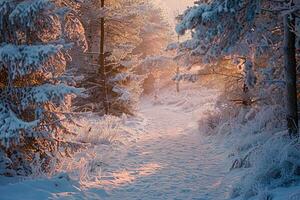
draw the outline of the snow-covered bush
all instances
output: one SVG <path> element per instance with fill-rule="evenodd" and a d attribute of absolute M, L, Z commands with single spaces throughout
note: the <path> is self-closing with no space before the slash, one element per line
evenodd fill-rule
<path fill-rule="evenodd" d="M 268 191 L 278 187 L 286 187 L 298 183 L 300 179 L 300 175 L 299 171 L 300 167 L 300 148 L 299 141 L 291 138 L 285 130 L 284 110 L 281 104 L 274 105 L 260 104 L 249 107 L 240 107 L 229 101 L 226 105 L 223 100 L 217 108 L 217 111 L 208 113 L 207 118 L 201 121 L 200 127 L 206 127 L 207 133 L 212 134 L 225 139 L 225 143 L 231 147 L 230 159 L 232 163 L 231 168 L 232 174 L 236 171 L 242 171 L 242 179 L 233 186 L 232 197 L 242 196 L 242 199 L 246 199 L 256 195 L 258 199 L 267 199 L 272 197 L 272 193 Z"/>
<path fill-rule="evenodd" d="M 82 148 L 81 151 L 76 152 L 72 157 L 65 158 L 62 162 L 57 171 L 68 173 L 72 179 L 78 180 L 82 184 L 90 184 L 94 182 L 97 186 L 102 177 L 102 172 L 106 170 L 109 165 L 109 171 L 116 160 L 111 158 L 118 155 L 126 154 L 127 144 L 128 141 L 135 140 L 138 133 L 144 133 L 145 119 L 138 117 L 134 117 L 123 115 L 119 117 L 107 115 L 105 116 L 100 116 L 94 113 L 86 113 L 75 120 L 79 126 L 73 125 L 68 126 L 72 131 L 78 133 L 78 135 L 70 136 L 73 140 L 82 143 L 85 148 Z"/>
<path fill-rule="evenodd" d="M 225 89 L 223 93 L 219 98 L 214 112 L 209 112 L 206 117 L 200 123 L 200 128 L 206 128 L 206 133 L 215 135 L 225 139 L 225 143 L 233 148 L 230 157 L 232 164 L 231 169 L 233 174 L 237 170 L 242 170 L 245 176 L 240 182 L 235 185 L 232 195 L 233 197 L 237 196 L 250 197 L 258 194 L 257 198 L 268 199 L 273 195 L 268 192 L 270 188 L 275 187 L 284 186 L 283 182 L 294 181 L 295 175 L 290 171 L 290 177 L 285 177 L 281 176 L 277 178 L 272 177 L 272 170 L 275 169 L 281 173 L 286 171 L 285 167 L 282 163 L 286 163 L 286 157 L 283 155 L 289 151 L 279 152 L 283 150 L 283 146 L 294 149 L 295 148 L 288 145 L 293 142 L 283 131 L 285 128 L 285 120 L 284 115 L 285 111 L 282 100 L 283 92 L 282 84 L 274 84 L 273 80 L 280 80 L 282 70 L 278 69 L 278 66 L 275 64 L 263 70 L 268 72 L 271 68 L 273 73 L 258 74 L 256 86 L 248 88 L 248 90 L 245 94 L 242 87 L 235 83 L 232 84 L 232 77 L 225 80 Z M 292 165 L 296 168 L 298 167 L 294 162 Z"/>
<path fill-rule="evenodd" d="M 86 143 L 94 145 L 101 144 L 111 144 L 116 142 L 120 139 L 120 135 L 123 131 L 122 126 L 122 120 L 121 118 L 109 115 L 107 115 L 98 119 L 97 122 L 88 125 L 85 129 L 83 134 L 79 134 L 76 138 L 79 142 Z M 87 123 L 83 121 L 84 122 L 79 122 L 80 124 L 85 123 L 83 124 Z"/>
<path fill-rule="evenodd" d="M 208 135 L 216 134 L 216 128 L 220 125 L 222 121 L 221 120 L 221 115 L 220 113 L 216 111 L 212 112 L 213 111 L 207 111 L 204 115 L 198 122 L 199 128 L 200 129 L 202 133 L 204 133 Z"/>
<path fill-rule="evenodd" d="M 33 173 L 32 163 L 39 159 L 42 164 L 41 168 L 44 172 L 49 171 L 49 164 L 51 160 L 59 155 L 67 154 L 67 149 L 74 149 L 77 145 L 64 140 L 64 134 L 71 134 L 67 127 L 61 121 L 70 121 L 70 117 L 63 113 L 62 109 L 64 105 L 65 96 L 69 94 L 80 94 L 82 90 L 66 85 L 61 77 L 65 69 L 68 57 L 67 51 L 73 44 L 66 42 L 75 39 L 79 42 L 79 38 L 84 41 L 84 33 L 82 32 L 81 25 L 72 12 L 70 8 L 62 7 L 63 1 L 38 0 L 20 1 L 0 0 L 0 74 L 1 78 L 0 97 L 0 108 L 1 112 L 0 117 L 0 135 L 1 163 L 6 163 L 1 165 L 10 170 L 9 174 L 27 175 Z"/>
<path fill-rule="evenodd" d="M 232 164 L 230 168 L 232 174 L 236 172 L 242 174 L 242 179 L 233 186 L 232 198 L 239 196 L 242 199 L 247 199 L 254 196 L 258 199 L 272 199 L 273 194 L 269 191 L 278 187 L 287 187 L 300 182 L 300 145 L 298 139 L 292 139 L 285 129 L 284 108 L 280 105 L 258 105 L 251 107 L 240 107 L 230 102 L 225 106 L 224 101 L 212 112 L 208 112 L 206 116 L 199 123 L 202 132 L 213 134 L 218 138 L 223 138 L 225 145 L 231 148 L 229 158 Z"/>
<path fill-rule="evenodd" d="M 252 150 L 248 152 L 248 160 L 250 165 L 240 183 L 237 184 L 235 190 L 235 195 L 241 195 L 247 198 L 257 195 L 261 195 L 262 190 L 268 190 L 279 187 L 287 187 L 299 182 L 300 178 L 300 145 L 298 141 L 290 139 L 287 133 L 279 132 L 273 135 L 269 138 L 265 138 L 261 140 L 256 144 L 253 144 Z"/>

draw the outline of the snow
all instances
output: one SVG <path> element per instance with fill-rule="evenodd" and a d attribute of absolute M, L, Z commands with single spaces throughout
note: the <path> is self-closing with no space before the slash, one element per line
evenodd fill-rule
<path fill-rule="evenodd" d="M 249 200 L 255 200 L 268 199 L 266 198 L 262 198 L 265 196 L 267 197 L 268 195 L 273 198 L 271 199 L 274 200 L 299 200 L 300 198 L 300 186 L 290 186 L 292 187 L 284 188 L 277 188 L 268 192 L 265 192 L 264 194 L 257 197 L 250 198 Z M 241 198 L 236 198 L 233 200 L 244 200 Z"/>
<path fill-rule="evenodd" d="M 2 145 L 8 147 L 11 139 L 15 139 L 20 137 L 20 132 L 17 130 L 23 129 L 27 130 L 36 127 L 39 122 L 39 120 L 35 120 L 30 122 L 26 122 L 18 118 L 14 112 L 8 108 L 7 108 L 6 104 L 0 104 L 0 112 L 1 112 L 0 116 L 2 120 L 1 119 L 0 126 L 0 132 L 1 130 L 0 138 L 2 142 Z"/>
<path fill-rule="evenodd" d="M 19 75 L 23 76 L 31 73 L 38 70 L 45 68 L 45 64 L 51 57 L 55 55 L 62 50 L 63 46 L 61 45 L 29 45 L 31 46 L 23 45 L 16 45 L 9 44 L 0 46 L 0 54 L 1 64 L 3 64 L 0 69 L 4 67 L 8 68 L 11 72 L 12 78 L 16 78 Z"/>
<path fill-rule="evenodd" d="M 18 184 L 11 184 L 5 185 L 0 187 L 1 195 L 0 199 L 7 200 L 12 200 L 25 199 L 31 200 L 54 199 L 77 199 L 78 197 L 82 199 L 80 196 L 84 197 L 84 194 L 79 187 L 79 185 L 72 181 L 70 179 L 67 174 L 62 174 L 54 177 L 50 179 L 45 179 L 29 180 L 17 183 Z"/>
<path fill-rule="evenodd" d="M 54 6 L 55 5 L 51 4 L 49 0 L 34 0 L 32 1 L 26 2 L 22 2 L 18 4 L 14 10 L 9 16 L 9 18 L 12 24 L 18 23 L 22 25 L 24 26 L 22 27 L 31 27 L 34 25 L 33 20 L 37 18 L 39 13 L 43 10 L 46 10 Z"/>
<path fill-rule="evenodd" d="M 5 195 L 0 199 L 7 200 L 12 199 L 16 200 L 25 198 L 32 199 L 100 199 L 172 199 L 223 199 L 224 193 L 228 194 L 227 190 L 221 187 L 224 178 L 228 168 L 224 167 L 225 155 L 222 145 L 218 146 L 209 138 L 199 133 L 198 121 L 202 113 L 213 108 L 218 92 L 214 89 L 208 89 L 196 86 L 189 89 L 190 85 L 184 85 L 180 94 L 175 93 L 172 85 L 161 92 L 160 98 L 153 102 L 150 97 L 143 99 L 140 118 L 134 119 L 124 118 L 124 124 L 132 129 L 137 130 L 119 136 L 121 142 L 111 148 L 107 143 L 98 143 L 93 149 L 104 157 L 98 158 L 102 163 L 99 178 L 95 178 L 86 182 L 75 181 L 65 174 L 62 178 L 56 176 L 49 179 L 28 180 L 0 186 L 0 192 Z M 96 125 L 96 119 L 91 119 Z M 97 127 L 94 131 L 101 131 Z"/>
<path fill-rule="evenodd" d="M 140 114 L 136 117 L 127 117 L 115 118 L 108 116 L 101 119 L 91 115 L 81 118 L 79 122 L 84 127 L 77 129 L 82 133 L 76 139 L 91 145 L 84 151 L 78 154 L 74 158 L 65 160 L 65 165 L 71 168 L 63 173 L 49 178 L 30 179 L 19 181 L 14 178 L 0 178 L 0 185 L 1 200 L 18 200 L 29 199 L 33 200 L 54 199 L 86 199 L 133 200 L 137 199 L 150 200 L 163 200 L 167 199 L 190 200 L 194 199 L 203 200 L 224 200 L 230 197 L 233 184 L 240 180 L 245 171 L 237 169 L 229 172 L 232 163 L 228 157 L 232 144 L 224 142 L 213 135 L 209 136 L 200 123 L 209 113 L 215 111 L 215 103 L 220 92 L 216 89 L 205 88 L 197 83 L 187 83 L 180 84 L 180 93 L 175 92 L 174 83 L 161 90 L 157 99 L 153 100 L 151 96 L 143 97 L 140 109 Z M 270 195 L 274 196 L 273 200 L 290 200 L 299 199 L 299 185 L 288 188 L 279 188 L 261 193 L 250 200 L 257 200 L 266 199 Z M 242 198 L 236 198 L 236 200 L 242 200 Z"/>
<path fill-rule="evenodd" d="M 201 91 L 203 98 L 195 104 L 192 105 L 194 109 L 191 108 L 191 99 L 200 96 L 194 94 L 195 90 L 189 91 L 184 91 L 179 95 L 174 93 L 170 96 L 170 88 L 168 88 L 155 105 L 148 99 L 144 100 L 141 111 L 148 121 L 145 133 L 139 135 L 136 142 L 129 144 L 127 148 L 118 159 L 111 161 L 116 167 L 114 171 L 103 172 L 103 186 L 109 195 L 109 199 L 188 199 L 204 197 L 214 199 L 220 194 L 214 192 L 221 183 L 225 172 L 222 163 L 224 156 L 223 151 L 215 147 L 212 141 L 207 141 L 198 133 L 197 116 L 201 113 L 213 106 L 216 91 L 212 90 Z"/>
<path fill-rule="evenodd" d="M 27 93 L 31 93 L 28 96 L 24 95 L 25 96 L 23 100 L 22 101 L 22 105 L 23 107 L 27 107 L 31 102 L 36 102 L 36 104 L 44 103 L 47 102 L 52 101 L 50 102 L 60 103 L 65 99 L 66 95 L 71 94 L 81 95 L 82 94 L 84 90 L 79 88 L 72 87 L 61 83 L 56 85 L 48 84 L 47 83 L 42 85 L 28 89 Z"/>

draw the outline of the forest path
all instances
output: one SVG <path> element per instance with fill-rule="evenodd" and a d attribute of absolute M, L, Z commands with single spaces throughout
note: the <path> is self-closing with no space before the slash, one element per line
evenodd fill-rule
<path fill-rule="evenodd" d="M 111 160 L 111 164 L 118 167 L 103 172 L 102 185 L 107 193 L 104 199 L 127 200 L 165 200 L 169 199 L 184 200 L 225 200 L 226 190 L 223 187 L 223 182 L 228 169 L 224 164 L 226 156 L 222 147 L 217 145 L 213 140 L 199 132 L 198 121 L 208 110 L 213 109 L 218 93 L 216 90 L 203 88 L 193 88 L 189 85 L 183 91 L 178 94 L 170 92 L 170 88 L 165 89 L 160 96 L 160 102 L 154 104 L 150 100 L 145 98 L 141 108 L 141 112 L 148 122 L 145 128 L 146 132 L 138 136 L 138 140 L 127 145 L 126 150 L 120 152 L 119 158 Z"/>
<path fill-rule="evenodd" d="M 46 199 L 57 200 L 120 200 L 225 200 L 229 190 L 231 179 L 226 177 L 230 166 L 226 162 L 228 153 L 222 142 L 218 144 L 215 137 L 205 136 L 205 131 L 200 131 L 198 121 L 207 116 L 208 111 L 213 111 L 216 100 L 219 94 L 217 90 L 204 88 L 196 84 L 186 84 L 180 93 L 173 92 L 174 86 L 166 88 L 160 92 L 159 100 L 154 103 L 150 97 L 143 99 L 140 111 L 142 116 L 125 122 L 130 134 L 124 136 L 125 140 L 123 144 L 109 145 L 96 145 L 75 159 L 70 164 L 75 170 L 75 177 L 80 176 L 81 170 L 76 170 L 77 165 L 83 167 L 83 176 L 86 171 L 89 176 L 87 180 L 78 182 L 69 178 L 74 174 L 63 173 L 50 178 L 32 179 L 21 181 L 5 178 L 0 179 L 0 200 L 42 200 Z M 80 160 L 96 152 L 100 157 L 86 159 L 90 165 L 81 166 Z M 99 123 L 98 118 L 92 118 L 88 121 Z"/>

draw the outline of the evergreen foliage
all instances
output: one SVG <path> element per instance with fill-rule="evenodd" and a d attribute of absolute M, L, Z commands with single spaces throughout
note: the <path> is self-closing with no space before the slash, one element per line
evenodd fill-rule
<path fill-rule="evenodd" d="M 76 20 L 75 16 L 71 9 L 63 6 L 63 1 L 37 0 L 16 1 L 12 0 L 0 0 L 0 73 L 1 78 L 0 97 L 0 132 L 1 161 L 7 164 L 1 168 L 0 173 L 8 175 L 27 175 L 32 173 L 31 163 L 38 158 L 42 164 L 43 171 L 48 171 L 51 163 L 58 157 L 57 153 L 66 154 L 68 149 L 74 149 L 76 145 L 64 140 L 64 136 L 71 133 L 62 121 L 70 121 L 69 115 L 64 115 L 61 109 L 64 105 L 65 95 L 74 94 L 79 95 L 82 90 L 69 86 L 64 83 L 62 76 L 65 70 L 67 64 L 68 56 L 67 51 L 72 45 L 71 40 L 76 39 L 77 42 L 85 43 L 84 36 L 80 22 Z"/>

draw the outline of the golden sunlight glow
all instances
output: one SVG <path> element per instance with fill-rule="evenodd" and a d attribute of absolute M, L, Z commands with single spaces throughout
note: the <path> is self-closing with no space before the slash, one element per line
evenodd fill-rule
<path fill-rule="evenodd" d="M 137 180 L 137 179 L 152 175 L 153 174 L 160 169 L 161 169 L 161 166 L 159 164 L 155 163 L 148 163 L 138 168 L 134 169 L 118 171 L 119 172 L 114 172 L 112 173 L 112 177 L 103 177 L 100 181 L 101 186 L 107 188 L 112 189 L 123 186 L 127 184 L 130 184 Z"/>
<path fill-rule="evenodd" d="M 176 16 L 184 11 L 186 7 L 191 6 L 193 5 L 194 1 L 195 0 L 154 0 L 155 3 L 165 11 L 165 13 L 167 16 L 171 25 L 173 25 L 175 22 L 175 18 Z"/>

